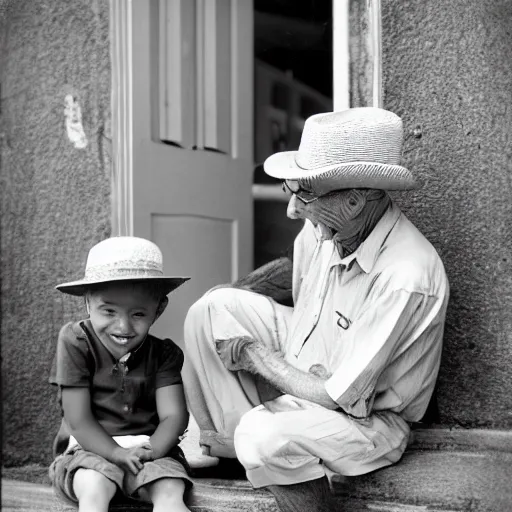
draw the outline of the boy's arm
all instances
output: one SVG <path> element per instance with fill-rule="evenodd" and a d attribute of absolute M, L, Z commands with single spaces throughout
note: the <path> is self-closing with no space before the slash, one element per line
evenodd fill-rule
<path fill-rule="evenodd" d="M 143 465 L 140 459 L 142 454 L 141 450 L 127 450 L 118 445 L 99 423 L 92 413 L 90 405 L 90 392 L 88 387 L 62 387 L 62 405 L 64 416 L 70 432 L 84 450 L 92 452 L 119 466 L 136 474 L 142 469 Z"/>
<path fill-rule="evenodd" d="M 150 439 L 154 460 L 166 456 L 170 449 L 178 444 L 180 436 L 182 435 L 188 425 L 189 415 L 186 405 L 182 383 L 168 386 L 164 386 L 156 389 L 156 401 L 159 424 L 157 428 Z"/>

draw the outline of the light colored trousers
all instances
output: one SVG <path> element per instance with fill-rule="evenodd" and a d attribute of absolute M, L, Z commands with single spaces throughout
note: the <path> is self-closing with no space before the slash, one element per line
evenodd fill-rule
<path fill-rule="evenodd" d="M 401 457 L 407 443 L 408 426 L 395 414 L 377 414 L 366 420 L 354 420 L 341 412 L 330 410 L 308 401 L 285 395 L 262 404 L 254 377 L 245 372 L 231 372 L 225 368 L 215 349 L 215 340 L 241 336 L 250 336 L 263 341 L 269 346 L 286 352 L 286 342 L 293 309 L 279 304 L 266 297 L 248 291 L 231 288 L 220 288 L 207 293 L 190 308 L 185 323 L 185 365 L 182 373 L 188 405 L 200 429 L 200 442 L 205 452 L 212 456 L 238 458 L 247 471 L 247 476 L 254 487 L 294 484 L 320 478 L 329 471 L 346 475 L 362 474 L 395 462 Z"/>

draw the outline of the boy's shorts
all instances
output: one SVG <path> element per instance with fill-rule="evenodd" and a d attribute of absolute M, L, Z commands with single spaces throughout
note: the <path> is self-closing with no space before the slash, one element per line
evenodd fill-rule
<path fill-rule="evenodd" d="M 143 467 L 136 476 L 129 472 L 125 473 L 122 469 L 98 455 L 84 450 L 77 445 L 57 457 L 49 468 L 49 474 L 52 485 L 57 494 L 64 499 L 76 505 L 78 501 L 73 490 L 73 480 L 75 473 L 78 469 L 91 469 L 100 473 L 115 483 L 122 494 L 133 499 L 139 499 L 138 490 L 143 486 L 162 478 L 180 478 L 184 480 L 187 490 L 191 487 L 192 483 L 185 468 L 188 465 L 180 448 L 176 446 L 171 452 L 171 456 L 165 457 L 151 461 L 144 462 Z"/>

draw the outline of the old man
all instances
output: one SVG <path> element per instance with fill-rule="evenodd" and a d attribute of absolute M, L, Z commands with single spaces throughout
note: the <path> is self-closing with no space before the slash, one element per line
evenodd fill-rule
<path fill-rule="evenodd" d="M 392 201 L 387 191 L 413 189 L 416 185 L 412 172 L 400 165 L 403 135 L 402 120 L 391 112 L 376 108 L 356 108 L 338 112 L 314 115 L 306 121 L 298 151 L 275 153 L 263 163 L 266 173 L 283 181 L 283 188 L 290 196 L 287 215 L 305 222 L 294 243 L 293 268 L 285 258 L 233 286 L 211 290 L 190 308 L 185 324 L 186 363 L 183 376 L 189 405 L 201 431 L 203 452 L 216 457 L 238 457 L 254 487 L 269 487 L 281 510 L 332 510 L 326 474 L 360 475 L 397 462 L 407 446 L 411 423 L 421 420 L 433 392 L 439 367 L 449 288 L 444 267 L 435 249 Z M 293 289 L 293 307 L 282 305 L 282 295 L 288 286 Z"/>

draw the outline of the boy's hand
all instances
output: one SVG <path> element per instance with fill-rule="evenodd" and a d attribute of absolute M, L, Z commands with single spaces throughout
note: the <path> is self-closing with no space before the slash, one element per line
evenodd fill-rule
<path fill-rule="evenodd" d="M 119 447 L 115 449 L 112 455 L 112 461 L 124 471 L 129 471 L 136 476 L 143 467 L 143 462 L 151 459 L 147 457 L 152 457 L 152 450 L 140 445 L 129 449 Z"/>
<path fill-rule="evenodd" d="M 146 442 L 142 444 L 134 447 L 130 450 L 134 450 L 136 454 L 140 459 L 143 462 L 151 461 L 154 460 L 153 451 L 150 442 Z"/>

